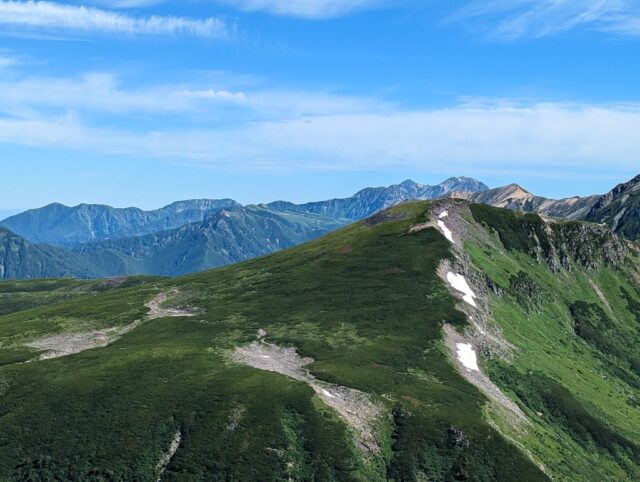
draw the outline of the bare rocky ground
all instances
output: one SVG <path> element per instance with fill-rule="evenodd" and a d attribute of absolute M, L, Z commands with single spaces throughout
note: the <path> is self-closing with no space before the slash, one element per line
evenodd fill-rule
<path fill-rule="evenodd" d="M 264 341 L 265 331 L 261 330 L 257 341 L 243 347 L 237 347 L 233 353 L 232 357 L 234 361 L 259 369 L 278 373 L 306 383 L 313 388 L 319 398 L 338 413 L 341 418 L 354 430 L 356 441 L 362 450 L 372 453 L 380 453 L 380 448 L 375 437 L 375 422 L 383 413 L 382 405 L 373 401 L 370 395 L 351 388 L 329 383 L 316 379 L 305 367 L 312 363 L 314 359 L 301 357 L 295 348 L 286 348 Z"/>
<path fill-rule="evenodd" d="M 40 360 L 52 359 L 79 353 L 90 349 L 99 348 L 107 346 L 146 321 L 162 318 L 175 317 L 195 316 L 193 310 L 189 309 L 163 308 L 163 304 L 168 300 L 170 294 L 176 294 L 176 292 L 158 294 L 155 298 L 145 305 L 150 310 L 145 320 L 137 320 L 129 325 L 86 332 L 62 334 L 39 339 L 27 344 L 29 347 L 41 350 Z"/>
<path fill-rule="evenodd" d="M 162 307 L 172 295 L 177 295 L 179 290 L 173 290 L 171 291 L 158 294 L 155 298 L 145 305 L 150 310 L 147 316 L 148 321 L 149 320 L 172 317 L 191 317 L 196 316 L 196 310 L 190 307 L 184 308 L 168 308 Z"/>
<path fill-rule="evenodd" d="M 31 342 L 27 346 L 41 350 L 39 360 L 46 360 L 66 356 L 95 348 L 105 347 L 133 329 L 142 322 L 138 321 L 121 328 L 113 328 L 89 332 L 58 335 L 44 338 Z"/>

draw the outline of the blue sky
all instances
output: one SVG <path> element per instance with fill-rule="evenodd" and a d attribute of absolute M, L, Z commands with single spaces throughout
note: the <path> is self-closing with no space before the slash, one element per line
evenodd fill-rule
<path fill-rule="evenodd" d="M 96 202 L 120 206 L 158 207 L 178 199 L 231 197 L 246 203 L 283 199 L 302 201 L 349 195 L 364 186 L 393 184 L 408 178 L 434 184 L 450 176 L 473 176 L 493 186 L 516 182 L 541 195 L 556 197 L 603 192 L 640 172 L 640 66 L 636 60 L 640 41 L 640 2 L 633 0 L 251 0 L 97 0 L 57 2 L 0 1 L 0 215 L 57 201 L 65 203 Z"/>

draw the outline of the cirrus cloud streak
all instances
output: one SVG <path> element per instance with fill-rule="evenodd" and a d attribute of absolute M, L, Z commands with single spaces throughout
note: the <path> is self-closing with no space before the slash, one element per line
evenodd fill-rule
<path fill-rule="evenodd" d="M 96 8 L 69 5 L 46 1 L 34 1 L 30 0 L 25 2 L 13 1 L 0 1 L 0 25 L 32 29 L 44 29 L 77 33 L 94 33 L 136 35 L 185 35 L 215 39 L 229 39 L 232 35 L 232 29 L 223 20 L 216 18 L 194 19 L 172 16 L 160 16 L 138 17 Z"/>

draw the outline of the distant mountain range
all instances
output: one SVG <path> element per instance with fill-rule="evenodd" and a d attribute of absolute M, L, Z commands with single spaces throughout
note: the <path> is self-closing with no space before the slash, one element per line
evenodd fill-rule
<path fill-rule="evenodd" d="M 92 262 L 104 276 L 145 273 L 170 276 L 200 271 L 257 257 L 300 244 L 342 227 L 346 223 L 315 215 L 292 213 L 276 213 L 267 209 L 255 206 L 245 207 L 238 206 L 215 211 L 202 221 L 185 225 L 179 228 L 141 236 L 83 244 L 73 250 Z"/>
<path fill-rule="evenodd" d="M 54 203 L 42 208 L 30 210 L 5 219 L 0 225 L 34 243 L 42 243 L 68 247 L 78 246 L 82 243 L 135 236 L 140 236 L 156 232 L 177 228 L 186 224 L 202 221 L 211 213 L 220 209 L 240 207 L 239 203 L 229 199 L 220 200 L 195 200 L 176 202 L 158 210 L 146 211 L 136 208 L 121 209 L 102 205 L 83 204 L 73 207 L 68 207 L 58 203 Z"/>
<path fill-rule="evenodd" d="M 350 198 L 307 203 L 298 205 L 283 201 L 273 202 L 265 206 L 272 210 L 322 215 L 330 218 L 357 221 L 381 210 L 408 200 L 429 200 L 444 197 L 455 193 L 460 194 L 464 193 L 469 194 L 485 191 L 490 188 L 483 183 L 469 177 L 452 177 L 435 186 L 422 185 L 410 180 L 405 181 L 400 184 L 388 187 L 370 188 L 363 189 Z"/>
<path fill-rule="evenodd" d="M 523 212 L 535 212 L 550 217 L 569 219 L 583 219 L 601 196 L 574 197 L 557 200 L 550 199 L 534 195 L 515 183 L 499 188 L 473 193 L 466 197 L 469 201 Z M 454 195 L 459 198 L 464 196 Z"/>
<path fill-rule="evenodd" d="M 486 204 L 522 212 L 534 212 L 549 217 L 573 220 L 581 220 L 608 225 L 613 232 L 632 240 L 640 240 L 640 174 L 630 181 L 620 184 L 608 193 L 604 195 L 596 195 L 584 197 L 574 197 L 557 200 L 536 196 L 516 184 L 512 184 L 498 188 L 472 193 L 452 193 L 450 197 L 460 197 L 479 204 Z"/>
<path fill-rule="evenodd" d="M 370 215 L 384 208 L 412 199 L 428 200 L 456 193 L 469 194 L 489 189 L 485 184 L 470 178 L 461 177 L 449 179 L 435 186 L 422 185 L 410 180 L 384 188 L 367 188 L 348 198 L 298 205 L 282 201 L 256 206 L 244 206 L 230 199 L 180 201 L 155 211 L 145 211 L 135 208 L 120 209 L 107 206 L 84 204 L 74 207 L 53 204 L 16 215 L 1 222 L 0 226 L 7 230 L 6 242 L 0 241 L 0 266 L 7 265 L 1 272 L 0 279 L 71 276 L 86 278 L 141 274 L 178 275 L 207 269 L 245 260 L 290 247 L 315 238 Z M 19 244 L 23 255 L 17 258 L 12 254 Z"/>
<path fill-rule="evenodd" d="M 50 277 L 94 278 L 140 274 L 174 276 L 208 269 L 242 261 L 301 244 L 371 215 L 385 208 L 410 200 L 425 200 L 452 197 L 522 212 L 534 212 L 548 217 L 595 222 L 608 225 L 613 231 L 632 240 L 640 239 L 640 175 L 628 182 L 620 185 L 604 196 L 575 197 L 557 200 L 536 196 L 515 183 L 493 189 L 474 179 L 463 177 L 451 178 L 436 186 L 422 185 L 410 180 L 387 187 L 362 189 L 352 197 L 302 204 L 280 201 L 259 205 L 243 206 L 232 199 L 180 201 L 155 211 L 145 211 L 135 208 L 120 209 L 107 206 L 83 204 L 75 207 L 53 204 L 13 216 L 0 223 L 0 279 L 16 279 Z"/>

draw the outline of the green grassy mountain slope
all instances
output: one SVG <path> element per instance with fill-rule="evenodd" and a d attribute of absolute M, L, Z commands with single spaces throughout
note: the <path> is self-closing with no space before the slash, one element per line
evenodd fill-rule
<path fill-rule="evenodd" d="M 21 307 L 0 316 L 0 445 L 0 480 L 262 480 L 433 480 L 440 481 L 637 480 L 639 474 L 640 392 L 636 367 L 640 310 L 637 248 L 601 228 L 579 223 L 547 223 L 537 217 L 457 201 L 406 203 L 310 243 L 237 265 L 175 279 L 149 279 L 52 287 L 34 282 L 3 284 L 42 300 L 51 291 L 69 292 L 70 298 Z"/>

